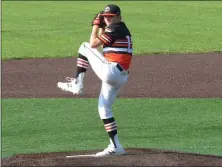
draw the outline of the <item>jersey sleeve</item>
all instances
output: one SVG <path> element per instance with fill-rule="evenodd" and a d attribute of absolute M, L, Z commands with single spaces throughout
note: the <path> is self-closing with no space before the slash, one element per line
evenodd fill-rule
<path fill-rule="evenodd" d="M 115 41 L 117 34 L 117 33 L 115 29 L 111 27 L 107 27 L 107 29 L 106 27 L 104 33 L 102 33 L 102 34 L 98 36 L 98 39 L 102 41 L 103 43 L 108 45 L 113 43 Z"/>

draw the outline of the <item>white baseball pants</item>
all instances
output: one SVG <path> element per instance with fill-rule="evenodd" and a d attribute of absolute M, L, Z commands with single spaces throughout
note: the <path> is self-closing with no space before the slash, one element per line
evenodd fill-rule
<path fill-rule="evenodd" d="M 117 96 L 119 92 L 121 87 L 127 82 L 128 78 L 128 73 L 125 71 L 120 72 L 120 70 L 116 67 L 117 63 L 112 62 L 108 62 L 105 58 L 97 49 L 93 48 L 91 48 L 89 43 L 85 42 L 80 46 L 80 47 L 78 52 L 87 58 L 92 68 L 97 76 L 102 80 L 102 84 L 99 99 L 98 109 L 99 113 L 101 119 L 107 119 L 113 117 L 112 109 L 112 105 Z"/>

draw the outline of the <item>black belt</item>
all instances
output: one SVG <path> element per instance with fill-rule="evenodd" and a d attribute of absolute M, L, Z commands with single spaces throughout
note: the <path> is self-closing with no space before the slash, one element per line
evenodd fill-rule
<path fill-rule="evenodd" d="M 121 71 L 119 72 L 125 71 L 125 70 L 121 67 L 121 65 L 117 63 L 116 67 Z M 126 71 L 127 73 L 129 74 L 129 71 Z"/>

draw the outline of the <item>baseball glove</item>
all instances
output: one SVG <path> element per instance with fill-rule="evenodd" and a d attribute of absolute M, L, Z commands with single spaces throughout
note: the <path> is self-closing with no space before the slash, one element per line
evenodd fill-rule
<path fill-rule="evenodd" d="M 104 28 L 106 25 L 104 20 L 104 16 L 102 16 L 100 15 L 104 12 L 102 11 L 98 13 L 97 13 L 93 20 L 92 19 L 91 25 L 93 26 L 94 25 L 98 25 L 100 29 L 101 28 Z"/>

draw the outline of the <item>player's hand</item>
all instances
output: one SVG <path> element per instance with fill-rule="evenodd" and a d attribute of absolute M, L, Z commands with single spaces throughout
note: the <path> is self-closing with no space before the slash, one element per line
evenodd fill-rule
<path fill-rule="evenodd" d="M 97 13 L 92 22 L 92 27 L 94 25 L 98 25 L 100 29 L 101 28 L 104 28 L 106 25 L 104 20 L 104 16 L 100 15 L 104 12 L 102 11 L 98 13 Z"/>

